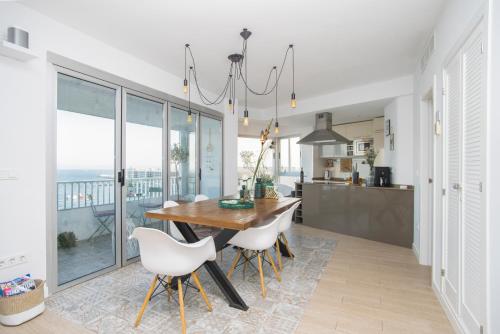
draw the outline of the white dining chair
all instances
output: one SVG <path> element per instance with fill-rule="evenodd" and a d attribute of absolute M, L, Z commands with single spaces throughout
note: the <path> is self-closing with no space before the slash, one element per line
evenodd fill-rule
<path fill-rule="evenodd" d="M 209 197 L 203 194 L 199 194 L 195 196 L 194 202 L 198 202 L 202 201 L 209 200 Z"/>
<path fill-rule="evenodd" d="M 176 226 L 173 222 L 174 221 L 169 220 L 168 222 L 169 226 L 169 231 L 171 236 L 176 239 L 180 241 L 185 240 L 183 236 L 180 232 Z M 163 207 L 164 208 L 169 208 L 179 206 L 179 204 L 177 202 L 169 200 L 168 200 L 164 202 Z"/>
<path fill-rule="evenodd" d="M 282 259 L 280 248 L 280 240 L 285 246 L 287 251 L 291 258 L 295 257 L 294 256 L 290 249 L 287 239 L 284 232 L 291 228 L 292 221 L 293 215 L 296 209 L 297 209 L 301 202 L 299 201 L 291 207 L 284 212 L 283 212 L 281 217 L 280 222 L 278 229 L 278 236 L 276 240 L 276 253 L 280 270 L 281 272 L 283 268 Z"/>
<path fill-rule="evenodd" d="M 243 260 L 242 264 L 246 265 L 248 261 L 249 263 L 253 258 L 257 257 L 258 261 L 258 269 L 260 277 L 260 282 L 262 295 L 265 299 L 266 295 L 266 291 L 262 266 L 262 261 L 267 259 L 275 274 L 278 281 L 282 281 L 280 275 L 268 250 L 273 246 L 277 239 L 278 233 L 278 229 L 282 215 L 280 214 L 273 220 L 265 225 L 246 229 L 237 233 L 228 243 L 239 248 L 227 275 L 230 280 L 235 269 L 239 264 L 241 258 L 243 255 Z M 251 252 L 249 256 L 246 255 L 247 251 Z"/>
<path fill-rule="evenodd" d="M 180 315 L 182 327 L 182 333 L 186 334 L 186 325 L 184 312 L 183 285 L 181 277 L 186 275 L 190 275 L 199 291 L 207 306 L 209 311 L 212 311 L 212 307 L 195 271 L 206 261 L 214 261 L 216 257 L 215 246 L 213 238 L 209 237 L 203 239 L 195 243 L 188 244 L 179 242 L 167 234 L 159 230 L 150 228 L 138 227 L 133 232 L 131 238 L 138 239 L 142 265 L 149 271 L 154 273 L 154 277 L 135 322 L 135 327 L 139 326 L 143 315 L 146 308 L 158 283 L 167 289 L 169 300 L 172 294 L 172 278 L 177 277 L 178 298 L 180 310 Z M 189 279 L 185 281 L 189 284 Z"/>

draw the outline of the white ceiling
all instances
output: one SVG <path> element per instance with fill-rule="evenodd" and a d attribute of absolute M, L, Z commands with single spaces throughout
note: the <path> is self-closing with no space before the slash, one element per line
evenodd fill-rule
<path fill-rule="evenodd" d="M 257 0 L 249 1 L 227 0 L 210 1 L 204 0 L 141 0 L 22 0 L 25 4 L 57 20 L 166 70 L 180 77 L 184 77 L 184 43 L 190 43 L 196 58 L 199 78 L 203 87 L 213 92 L 221 90 L 225 79 L 229 62 L 226 55 L 240 50 L 242 40 L 239 33 L 244 26 L 253 32 L 248 43 L 249 83 L 259 89 L 263 86 L 270 66 L 280 64 L 288 44 L 295 43 L 296 91 L 298 100 L 346 88 L 412 73 L 415 68 L 418 48 L 427 37 L 445 0 L 287 0 Z M 291 84 L 290 71 L 286 71 L 280 89 L 279 99 L 282 103 L 289 99 Z M 266 108 L 274 105 L 274 96 L 249 98 L 249 106 L 257 108 Z"/>

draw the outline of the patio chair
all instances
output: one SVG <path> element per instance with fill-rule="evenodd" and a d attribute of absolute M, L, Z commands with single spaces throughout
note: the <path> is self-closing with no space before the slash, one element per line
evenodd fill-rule
<path fill-rule="evenodd" d="M 162 195 L 163 191 L 161 187 L 150 187 L 148 190 L 149 197 L 144 194 L 141 197 L 140 203 L 137 205 L 143 210 L 141 215 L 143 226 L 145 226 L 148 219 L 151 223 L 151 219 L 143 217 L 147 211 L 162 208 L 163 202 Z"/>
<path fill-rule="evenodd" d="M 98 223 L 98 227 L 91 235 L 87 240 L 92 240 L 92 239 L 105 233 L 106 231 L 112 234 L 112 227 L 111 223 L 113 222 L 115 214 L 115 209 L 113 208 L 109 209 L 109 205 L 96 205 L 92 195 L 88 195 L 89 200 L 90 198 L 92 212 L 94 217 Z"/>

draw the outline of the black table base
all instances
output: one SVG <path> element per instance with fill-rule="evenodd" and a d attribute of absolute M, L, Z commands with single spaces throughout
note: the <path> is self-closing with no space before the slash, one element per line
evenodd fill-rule
<path fill-rule="evenodd" d="M 228 301 L 230 306 L 244 311 L 248 310 L 248 307 L 229 280 L 227 279 L 226 275 L 215 261 L 207 261 L 203 265 L 217 285 Z M 216 235 L 214 239 L 216 250 L 218 251 L 224 248 L 228 241 L 238 232 L 237 230 L 223 229 L 220 233 Z M 188 224 L 180 222 L 173 222 L 188 243 L 194 243 L 200 240 Z M 173 283 L 178 280 L 173 279 Z M 184 279 L 188 277 L 183 277 Z"/>

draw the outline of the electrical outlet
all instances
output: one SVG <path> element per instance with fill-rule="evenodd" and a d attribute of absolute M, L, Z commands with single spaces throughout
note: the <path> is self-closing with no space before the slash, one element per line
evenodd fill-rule
<path fill-rule="evenodd" d="M 27 256 L 24 254 L 17 254 L 19 255 L 7 256 L 9 257 L 0 258 L 0 269 L 2 269 L 28 262 L 27 261 Z"/>

